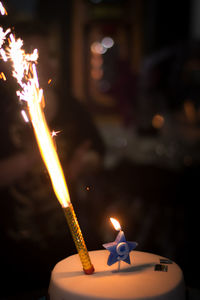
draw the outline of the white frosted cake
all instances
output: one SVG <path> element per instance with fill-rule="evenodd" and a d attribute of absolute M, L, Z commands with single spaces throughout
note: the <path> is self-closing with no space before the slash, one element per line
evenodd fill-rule
<path fill-rule="evenodd" d="M 148 253 L 137 251 L 130 252 L 131 265 L 121 262 L 121 267 L 119 272 L 117 263 L 109 267 L 107 264 L 109 253 L 107 250 L 90 251 L 89 253 L 91 260 L 95 268 L 95 273 L 91 275 L 84 275 L 78 254 L 73 255 L 59 262 L 54 268 L 51 275 L 49 290 L 49 294 L 50 300 L 117 300 L 121 299 L 138 300 L 185 300 L 185 289 L 183 275 L 182 271 L 177 264 L 163 257 Z"/>

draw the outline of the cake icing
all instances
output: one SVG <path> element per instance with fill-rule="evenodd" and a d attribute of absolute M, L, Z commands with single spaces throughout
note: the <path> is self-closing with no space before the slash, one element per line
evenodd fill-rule
<path fill-rule="evenodd" d="M 158 255 L 137 251 L 133 251 L 130 253 L 131 265 L 121 262 L 121 268 L 118 273 L 117 264 L 110 266 L 107 265 L 108 251 L 103 250 L 89 252 L 91 260 L 95 268 L 95 273 L 92 275 L 84 275 L 78 254 L 73 255 L 57 263 L 52 272 L 49 288 L 49 294 L 50 300 L 117 300 L 121 299 L 134 300 L 145 300 L 149 299 L 164 300 L 185 300 L 185 290 L 182 270 L 174 261 L 167 265 L 168 270 L 166 272 L 160 271 L 155 271 L 155 265 L 160 264 L 160 259 L 167 259 Z"/>

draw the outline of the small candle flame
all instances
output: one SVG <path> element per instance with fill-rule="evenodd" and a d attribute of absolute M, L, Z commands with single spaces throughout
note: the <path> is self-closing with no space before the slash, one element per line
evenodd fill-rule
<path fill-rule="evenodd" d="M 119 222 L 117 222 L 119 221 L 114 218 L 110 218 L 110 220 L 113 225 L 115 229 L 115 230 L 120 231 L 121 230 L 121 226 Z"/>

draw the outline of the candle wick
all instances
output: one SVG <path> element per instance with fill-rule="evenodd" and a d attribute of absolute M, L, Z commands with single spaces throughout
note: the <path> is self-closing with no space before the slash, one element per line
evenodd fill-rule
<path fill-rule="evenodd" d="M 118 264 L 118 273 L 120 270 L 120 263 L 121 261 L 119 259 Z"/>

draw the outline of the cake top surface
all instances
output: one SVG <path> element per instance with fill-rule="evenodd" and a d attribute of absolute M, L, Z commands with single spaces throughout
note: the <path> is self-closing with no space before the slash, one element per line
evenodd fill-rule
<path fill-rule="evenodd" d="M 183 275 L 181 270 L 177 264 L 173 262 L 167 265 L 167 272 L 159 271 L 155 271 L 155 265 L 160 263 L 160 259 L 166 259 L 166 258 L 153 254 L 137 251 L 133 251 L 130 253 L 131 265 L 121 262 L 121 267 L 118 273 L 118 263 L 108 267 L 107 262 L 109 252 L 105 250 L 90 251 L 90 257 L 95 269 L 95 273 L 92 275 L 85 275 L 82 270 L 80 260 L 78 255 L 73 255 L 59 262 L 55 267 L 52 273 L 50 288 L 50 293 L 54 286 L 55 286 L 64 293 L 80 295 L 82 297 L 94 299 L 121 299 L 121 295 L 123 295 L 123 299 L 133 299 L 133 294 L 139 299 L 155 298 L 165 294 L 169 294 L 182 284 L 183 280 Z"/>

